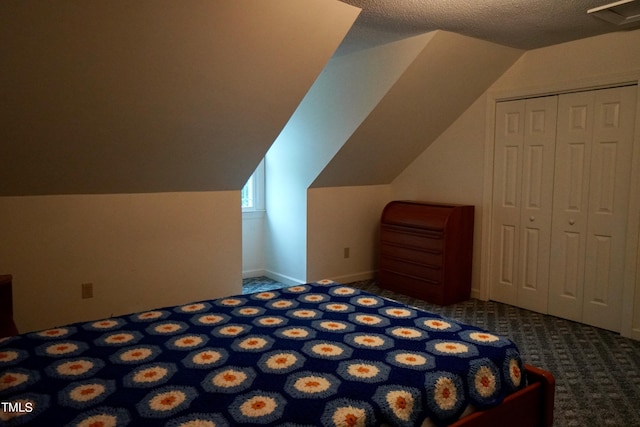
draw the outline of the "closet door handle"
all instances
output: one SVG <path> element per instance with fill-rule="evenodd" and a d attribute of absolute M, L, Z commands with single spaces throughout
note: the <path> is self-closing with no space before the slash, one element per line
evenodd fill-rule
<path fill-rule="evenodd" d="M 568 221 L 570 225 L 574 225 L 575 224 L 575 220 L 573 219 L 569 219 L 569 221 Z"/>
<path fill-rule="evenodd" d="M 532 222 L 536 219 L 535 218 L 534 216 L 530 216 L 529 219 L 530 222 Z"/>

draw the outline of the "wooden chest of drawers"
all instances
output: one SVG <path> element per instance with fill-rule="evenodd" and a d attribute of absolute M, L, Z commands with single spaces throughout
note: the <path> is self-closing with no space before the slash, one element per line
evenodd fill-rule
<path fill-rule="evenodd" d="M 379 283 L 381 287 L 441 305 L 447 305 L 470 298 L 474 215 L 474 206 L 445 204 L 411 201 L 395 201 L 388 204 L 383 211 L 381 221 L 381 243 L 380 250 Z"/>

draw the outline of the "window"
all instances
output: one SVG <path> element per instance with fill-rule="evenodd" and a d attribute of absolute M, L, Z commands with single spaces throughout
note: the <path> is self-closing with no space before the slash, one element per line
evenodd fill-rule
<path fill-rule="evenodd" d="M 241 206 L 243 212 L 264 211 L 264 159 L 263 159 L 242 189 L 241 194 Z"/>

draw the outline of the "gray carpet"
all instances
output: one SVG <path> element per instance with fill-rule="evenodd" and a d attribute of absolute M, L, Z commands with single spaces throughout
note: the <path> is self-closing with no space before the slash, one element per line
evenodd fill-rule
<path fill-rule="evenodd" d="M 574 426 L 586 427 L 599 426 L 640 427 L 640 343 L 608 331 L 499 303 L 482 301 L 474 299 L 444 307 L 379 288 L 374 280 L 350 283 L 348 285 L 467 323 L 481 327 L 510 338 L 518 345 L 525 362 L 552 372 L 556 379 L 555 418 L 554 427 Z M 285 286 L 267 278 L 245 279 L 245 293 L 275 289 Z"/>

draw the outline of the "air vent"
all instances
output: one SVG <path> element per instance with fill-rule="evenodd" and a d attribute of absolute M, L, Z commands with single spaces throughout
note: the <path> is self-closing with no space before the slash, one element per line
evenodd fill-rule
<path fill-rule="evenodd" d="M 588 10 L 587 13 L 606 21 L 621 26 L 640 21 L 640 1 L 634 0 L 622 0 L 602 6 L 594 8 Z"/>

